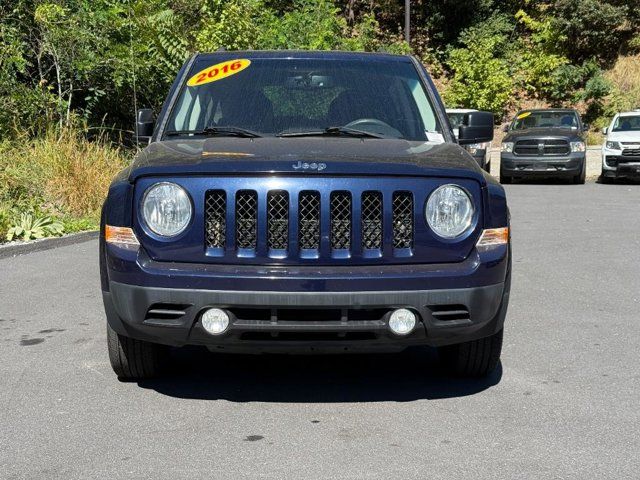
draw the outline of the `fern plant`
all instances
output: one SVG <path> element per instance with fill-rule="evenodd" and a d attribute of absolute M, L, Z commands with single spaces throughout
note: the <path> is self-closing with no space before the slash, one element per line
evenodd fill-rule
<path fill-rule="evenodd" d="M 18 224 L 9 229 L 6 237 L 8 241 L 19 239 L 25 241 L 42 238 L 49 236 L 59 236 L 64 232 L 64 228 L 62 224 L 48 216 L 37 217 L 30 213 L 22 213 Z"/>

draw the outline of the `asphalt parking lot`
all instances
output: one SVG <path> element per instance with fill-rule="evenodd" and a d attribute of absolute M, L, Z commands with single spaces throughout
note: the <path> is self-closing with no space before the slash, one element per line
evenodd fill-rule
<path fill-rule="evenodd" d="M 547 478 L 636 478 L 640 469 L 640 193 L 640 185 L 601 185 L 590 182 L 585 187 L 557 183 L 518 184 L 507 187 L 513 222 L 514 277 L 501 366 L 490 379 L 474 381 L 446 378 L 430 350 L 411 351 L 401 355 L 313 357 L 220 356 L 194 349 L 174 352 L 175 373 L 165 379 L 140 383 L 120 383 L 108 365 L 98 277 L 96 240 L 0 261 L 0 478 L 288 478 L 360 479 Z"/>

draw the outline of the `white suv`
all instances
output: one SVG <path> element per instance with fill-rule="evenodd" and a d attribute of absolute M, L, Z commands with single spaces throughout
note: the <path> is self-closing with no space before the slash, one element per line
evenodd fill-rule
<path fill-rule="evenodd" d="M 601 182 L 607 183 L 617 178 L 631 178 L 640 179 L 640 108 L 635 111 L 620 113 L 614 117 L 609 127 L 603 129 L 605 140 L 602 149 L 602 165 Z"/>

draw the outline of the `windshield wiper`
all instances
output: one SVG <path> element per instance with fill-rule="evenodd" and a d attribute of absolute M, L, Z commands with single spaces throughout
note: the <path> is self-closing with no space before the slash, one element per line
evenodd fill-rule
<path fill-rule="evenodd" d="M 296 131 L 284 131 L 275 135 L 278 137 L 296 137 L 319 136 L 341 136 L 341 135 L 364 138 L 362 137 L 375 138 L 386 138 L 384 135 L 356 129 L 344 126 L 336 126 L 332 127 L 328 127 L 322 130 Z"/>
<path fill-rule="evenodd" d="M 254 138 L 261 137 L 260 134 L 251 130 L 239 127 L 231 126 L 212 126 L 199 130 L 174 130 L 166 132 L 166 136 L 193 135 L 218 136 L 235 136 L 245 138 Z"/>

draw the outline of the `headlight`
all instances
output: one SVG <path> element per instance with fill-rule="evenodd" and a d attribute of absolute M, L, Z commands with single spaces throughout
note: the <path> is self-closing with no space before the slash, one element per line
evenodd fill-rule
<path fill-rule="evenodd" d="M 620 142 L 612 141 L 607 141 L 606 144 L 606 148 L 608 149 L 617 150 L 622 150 Z"/>
<path fill-rule="evenodd" d="M 578 142 L 572 142 L 570 143 L 572 152 L 584 152 L 586 151 L 586 147 L 585 143 L 581 141 L 576 141 Z"/>
<path fill-rule="evenodd" d="M 476 143 L 474 144 L 470 144 L 466 146 L 467 151 L 473 155 L 475 155 L 476 154 L 478 150 L 486 150 L 489 144 L 485 143 Z"/>
<path fill-rule="evenodd" d="M 456 185 L 449 184 L 441 186 L 434 191 L 428 199 L 425 211 L 427 222 L 432 230 L 439 236 L 448 239 L 452 239 L 458 237 L 470 228 L 473 220 L 474 210 L 473 203 L 466 191 Z"/>
<path fill-rule="evenodd" d="M 514 143 L 515 142 L 503 142 L 501 146 L 501 151 L 504 152 L 510 153 L 513 151 Z"/>
<path fill-rule="evenodd" d="M 167 182 L 161 182 L 149 187 L 145 193 L 142 204 L 142 215 L 145 222 L 150 229 L 155 233 L 162 236 L 168 237 L 177 235 L 185 230 L 191 219 L 192 213 L 192 207 L 188 194 L 184 189 L 176 184 Z"/>

